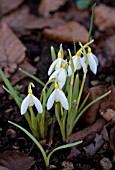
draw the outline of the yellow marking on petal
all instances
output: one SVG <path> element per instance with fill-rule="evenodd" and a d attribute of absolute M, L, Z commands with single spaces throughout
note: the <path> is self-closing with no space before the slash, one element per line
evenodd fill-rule
<path fill-rule="evenodd" d="M 58 58 L 62 58 L 62 55 L 60 50 L 58 53 Z"/>
<path fill-rule="evenodd" d="M 76 54 L 77 57 L 80 57 L 81 56 L 81 52 L 78 50 Z"/>
<path fill-rule="evenodd" d="M 90 47 L 88 47 L 88 53 L 91 53 L 92 51 Z"/>
<path fill-rule="evenodd" d="M 62 63 L 62 68 L 65 69 L 66 69 L 66 63 L 64 63 L 63 65 Z"/>
<path fill-rule="evenodd" d="M 33 94 L 32 89 L 29 89 L 28 92 L 28 94 Z"/>
<path fill-rule="evenodd" d="M 56 90 L 57 88 L 58 90 L 58 84 L 56 82 L 54 86 Z"/>

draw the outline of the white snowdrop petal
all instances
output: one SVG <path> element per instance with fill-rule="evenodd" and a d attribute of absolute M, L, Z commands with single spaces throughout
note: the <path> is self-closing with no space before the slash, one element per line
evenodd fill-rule
<path fill-rule="evenodd" d="M 88 62 L 91 70 L 95 75 L 97 72 L 97 64 L 95 60 L 92 55 L 89 56 L 88 54 Z"/>
<path fill-rule="evenodd" d="M 79 60 L 78 56 L 77 58 L 76 56 L 73 61 L 74 65 L 74 73 L 77 69 L 78 71 L 81 67 Z"/>
<path fill-rule="evenodd" d="M 50 74 L 52 73 L 57 62 L 57 58 L 50 66 L 48 71 L 48 75 L 52 75 Z"/>
<path fill-rule="evenodd" d="M 61 67 L 62 59 L 63 58 L 57 58 L 57 62 L 55 68 L 55 70 L 59 69 Z"/>
<path fill-rule="evenodd" d="M 68 76 L 71 76 L 72 74 L 72 70 L 70 64 L 68 67 Z"/>
<path fill-rule="evenodd" d="M 21 115 L 24 115 L 26 112 L 29 105 L 29 101 L 30 95 L 29 93 L 26 98 L 22 101 L 21 108 Z"/>
<path fill-rule="evenodd" d="M 34 95 L 32 95 L 33 103 L 34 103 L 36 108 L 38 112 L 38 113 L 42 113 L 43 111 L 41 103 Z"/>
<path fill-rule="evenodd" d="M 59 73 L 61 68 L 57 70 L 49 77 L 49 80 L 54 79 L 52 78 L 57 78 L 58 73 Z"/>
<path fill-rule="evenodd" d="M 55 97 L 55 90 L 54 90 L 49 97 L 47 103 L 47 110 L 50 110 L 52 107 L 54 103 Z"/>
<path fill-rule="evenodd" d="M 59 87 L 61 90 L 62 88 L 65 84 L 67 75 L 66 70 L 62 68 L 57 78 Z"/>
<path fill-rule="evenodd" d="M 59 89 L 57 89 L 59 98 L 60 99 L 60 103 L 61 103 L 63 108 L 66 110 L 68 110 L 68 101 L 63 91 Z"/>
<path fill-rule="evenodd" d="M 95 59 L 97 65 L 98 67 L 98 61 L 97 57 L 93 54 L 92 54 L 94 59 Z"/>
<path fill-rule="evenodd" d="M 78 59 L 80 60 L 80 63 L 83 69 L 83 72 L 87 72 L 86 67 L 86 63 L 85 63 L 83 58 Z"/>

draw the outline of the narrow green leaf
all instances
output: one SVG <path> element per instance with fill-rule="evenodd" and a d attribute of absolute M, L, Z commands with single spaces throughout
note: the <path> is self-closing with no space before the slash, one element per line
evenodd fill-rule
<path fill-rule="evenodd" d="M 20 68 L 19 69 L 21 72 L 34 80 L 44 87 L 45 85 L 42 81 L 33 75 L 27 72 Z"/>
<path fill-rule="evenodd" d="M 10 95 L 11 93 L 13 97 L 19 107 L 20 107 L 21 103 L 20 99 L 16 92 L 16 91 L 13 86 L 12 86 L 10 82 L 6 76 L 0 68 L 0 75 L 2 78 L 4 82 L 8 89 L 9 92 L 10 90 Z"/>
<path fill-rule="evenodd" d="M 36 139 L 34 136 L 21 126 L 17 124 L 10 121 L 8 121 L 9 123 L 15 126 L 21 130 L 29 137 L 30 137 L 30 138 L 37 146 L 40 150 L 43 156 L 45 163 L 47 158 L 45 157 L 47 157 L 45 152 L 42 146 Z"/>
<path fill-rule="evenodd" d="M 78 113 L 81 111 L 89 97 L 89 92 L 87 95 L 80 106 L 78 110 Z"/>
<path fill-rule="evenodd" d="M 77 102 L 79 91 L 79 75 L 77 74 L 75 78 L 75 81 L 72 95 L 72 101 L 76 100 Z"/>
<path fill-rule="evenodd" d="M 66 129 L 67 137 L 71 134 L 74 126 L 73 125 L 74 121 L 76 117 L 76 99 L 73 103 L 69 113 L 68 112 L 67 120 Z"/>
<path fill-rule="evenodd" d="M 93 6 L 91 18 L 90 23 L 90 27 L 88 37 L 88 42 L 90 42 L 91 36 L 93 25 L 94 17 L 94 13 L 96 5 L 96 2 Z"/>
<path fill-rule="evenodd" d="M 55 50 L 53 46 L 51 46 L 51 52 L 52 62 L 56 60 L 56 55 Z"/>
<path fill-rule="evenodd" d="M 80 112 L 74 122 L 74 126 L 75 125 L 84 112 L 92 105 L 98 101 L 105 97 L 111 93 L 111 91 L 108 91 L 108 92 L 103 95 L 102 95 L 91 102 Z"/>

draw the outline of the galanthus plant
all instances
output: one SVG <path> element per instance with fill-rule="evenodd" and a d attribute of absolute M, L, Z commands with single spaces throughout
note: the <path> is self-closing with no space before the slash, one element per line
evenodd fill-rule
<path fill-rule="evenodd" d="M 22 72 L 30 77 L 35 80 L 43 86 L 44 86 L 39 100 L 33 93 L 32 88 L 36 88 L 32 82 L 28 84 L 28 95 L 23 99 L 19 96 L 17 92 L 12 86 L 2 71 L 0 69 L 0 73 L 7 87 L 3 87 L 11 94 L 12 94 L 16 102 L 20 108 L 21 115 L 24 115 L 29 125 L 33 135 L 37 138 L 45 138 L 47 131 L 48 126 L 51 122 L 51 118 L 47 120 L 47 116 L 50 115 L 50 110 L 51 108 L 55 110 L 54 112 L 58 122 L 62 136 L 64 142 L 72 132 L 77 122 L 81 116 L 90 106 L 110 93 L 110 91 L 103 95 L 99 97 L 87 105 L 85 105 L 89 95 L 88 93 L 82 102 L 81 98 L 86 78 L 87 73 L 89 68 L 95 75 L 97 72 L 98 60 L 96 56 L 91 52 L 90 44 L 94 42 L 92 40 L 84 45 L 79 42 L 80 47 L 78 51 L 72 56 L 70 50 L 68 50 L 69 57 L 69 61 L 65 58 L 64 60 L 63 49 L 61 44 L 58 54 L 56 59 L 55 51 L 53 47 L 51 47 L 51 51 L 53 62 L 49 68 L 48 73 L 50 75 L 47 83 L 45 84 L 37 78 L 33 76 L 21 69 Z M 80 84 L 79 76 L 79 72 L 82 68 L 83 78 Z"/>
<path fill-rule="evenodd" d="M 22 94 L 19 93 L 11 84 L 1 69 L 0 70 L 0 74 L 6 86 L 4 89 L 11 94 L 14 98 L 18 106 L 19 106 L 21 115 L 24 115 L 28 123 L 30 128 L 33 135 L 38 139 L 42 138 L 43 140 L 47 134 L 48 125 L 51 124 L 52 118 L 50 113 L 54 113 L 57 119 L 60 129 L 63 141 L 65 141 L 72 132 L 77 122 L 84 112 L 92 105 L 99 100 L 108 95 L 110 91 L 103 95 L 97 98 L 90 103 L 86 105 L 87 100 L 90 94 L 88 93 L 85 97 L 81 102 L 82 93 L 83 93 L 86 76 L 88 74 L 89 68 L 95 75 L 97 72 L 98 62 L 98 58 L 92 53 L 91 46 L 94 40 L 90 40 L 93 20 L 94 10 L 91 17 L 91 22 L 88 39 L 87 43 L 83 45 L 79 42 L 79 49 L 80 50 L 76 51 L 76 46 L 74 42 L 74 52 L 72 56 L 70 49 L 68 52 L 68 56 L 64 56 L 62 44 L 60 46 L 57 56 L 53 47 L 51 47 L 52 62 L 48 70 L 49 79 L 47 83 L 44 83 L 36 77 L 32 75 L 21 69 L 20 71 L 30 77 L 30 78 L 43 86 L 43 89 L 40 96 L 40 99 L 38 99 L 38 95 L 34 96 L 32 89 L 35 85 L 33 83 L 29 83 L 28 90 L 28 95 L 23 98 Z M 82 71 L 83 77 L 81 81 L 79 79 L 79 71 Z M 69 55 L 69 61 L 67 59 Z"/>

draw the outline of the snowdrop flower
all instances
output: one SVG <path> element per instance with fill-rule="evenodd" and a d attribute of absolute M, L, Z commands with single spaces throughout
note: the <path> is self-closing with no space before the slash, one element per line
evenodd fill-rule
<path fill-rule="evenodd" d="M 26 112 L 28 107 L 30 107 L 34 105 L 35 105 L 36 108 L 39 113 L 42 113 L 43 109 L 42 110 L 42 106 L 39 100 L 34 96 L 32 91 L 31 86 L 34 87 L 34 84 L 32 83 L 30 83 L 28 89 L 28 94 L 26 98 L 22 101 L 21 108 L 21 115 L 24 115 Z"/>
<path fill-rule="evenodd" d="M 55 70 L 59 69 L 61 66 L 62 62 L 65 62 L 63 58 L 62 59 L 62 54 L 60 50 L 58 53 L 58 57 L 51 65 L 48 71 L 48 75 L 52 75 L 50 74 Z"/>
<path fill-rule="evenodd" d="M 56 78 L 57 81 L 60 89 L 63 89 L 61 88 L 65 85 L 67 74 L 66 67 L 66 63 L 65 63 L 61 65 L 63 66 L 62 67 L 55 71 L 49 78 L 49 80 L 54 79 L 52 78 Z"/>
<path fill-rule="evenodd" d="M 50 110 L 52 107 L 54 103 L 54 101 L 59 102 L 61 103 L 62 107 L 66 110 L 68 110 L 68 101 L 63 91 L 60 89 L 59 88 L 57 83 L 55 83 L 55 89 L 51 94 L 48 99 L 47 104 L 47 110 Z"/>
<path fill-rule="evenodd" d="M 80 70 L 82 66 L 84 72 L 86 72 L 86 63 L 85 63 L 83 58 L 81 58 L 81 53 L 82 52 L 78 51 L 75 56 L 72 57 L 74 68 L 74 73 L 76 70 Z M 72 74 L 72 70 L 70 65 L 69 64 L 68 71 L 68 76 L 71 76 Z"/>
<path fill-rule="evenodd" d="M 97 58 L 92 52 L 90 47 L 88 47 L 88 52 L 87 56 L 88 60 L 88 64 L 92 72 L 95 74 L 97 73 L 98 59 Z"/>

